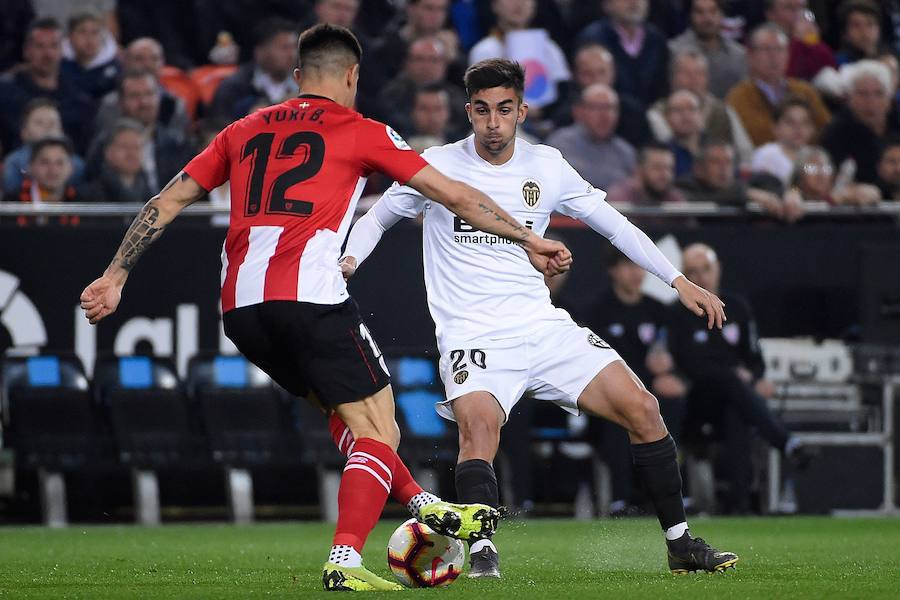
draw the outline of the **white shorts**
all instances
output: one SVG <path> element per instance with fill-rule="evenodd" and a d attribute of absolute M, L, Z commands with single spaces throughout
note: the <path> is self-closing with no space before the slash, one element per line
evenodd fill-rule
<path fill-rule="evenodd" d="M 608 344 L 590 330 L 570 321 L 548 325 L 525 337 L 512 338 L 499 345 L 494 341 L 488 349 L 478 347 L 454 349 L 442 355 L 439 364 L 439 370 L 446 392 L 446 400 L 436 404 L 435 408 L 442 417 L 453 421 L 452 401 L 468 393 L 486 391 L 494 396 L 505 413 L 504 423 L 514 406 L 523 395 L 553 402 L 568 412 L 580 415 L 577 400 L 590 381 L 606 366 L 621 357 Z"/>

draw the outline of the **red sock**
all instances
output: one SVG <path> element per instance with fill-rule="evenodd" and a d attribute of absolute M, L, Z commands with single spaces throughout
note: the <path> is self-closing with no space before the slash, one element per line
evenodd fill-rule
<path fill-rule="evenodd" d="M 395 452 L 395 459 L 392 484 L 390 496 L 405 506 L 417 494 L 424 491 L 414 479 L 400 457 Z M 329 419 L 329 428 L 335 443 L 341 453 L 346 455 L 355 448 L 353 436 L 349 429 L 336 413 L 332 413 Z"/>
<path fill-rule="evenodd" d="M 362 438 L 356 442 L 344 469 L 338 495 L 338 518 L 333 545 L 350 545 L 361 553 L 367 537 L 378 521 L 391 488 L 396 455 L 390 447 L 383 443 L 369 438 Z"/>

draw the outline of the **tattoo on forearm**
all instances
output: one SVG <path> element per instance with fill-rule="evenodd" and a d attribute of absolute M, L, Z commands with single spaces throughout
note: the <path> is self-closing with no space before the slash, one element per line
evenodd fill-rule
<path fill-rule="evenodd" d="M 164 186 L 160 192 L 161 193 L 167 190 L 173 186 L 178 182 L 183 182 L 190 178 L 186 172 L 182 171 L 175 176 Z"/>
<path fill-rule="evenodd" d="M 496 221 L 502 222 L 511 227 L 518 235 L 518 241 L 524 241 L 530 237 L 530 233 L 528 229 L 517 223 L 508 219 L 495 211 L 492 207 L 483 203 L 479 203 L 479 208 L 486 214 L 493 215 Z"/>
<path fill-rule="evenodd" d="M 112 264 L 129 272 L 141 256 L 155 239 L 159 237 L 165 228 L 165 224 L 161 226 L 156 225 L 159 219 L 159 209 L 147 203 L 142 209 L 130 226 L 113 260 Z"/>

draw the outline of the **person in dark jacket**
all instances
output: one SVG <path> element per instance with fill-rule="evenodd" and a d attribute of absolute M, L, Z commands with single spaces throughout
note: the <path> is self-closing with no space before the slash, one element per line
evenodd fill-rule
<path fill-rule="evenodd" d="M 723 449 L 722 458 L 727 465 L 721 472 L 729 486 L 725 498 L 726 511 L 740 513 L 750 511 L 750 485 L 752 481 L 751 444 L 754 430 L 774 448 L 780 451 L 799 467 L 809 458 L 784 425 L 771 411 L 766 401 L 775 394 L 775 387 L 765 376 L 765 366 L 758 340 L 757 326 L 750 304 L 740 295 L 720 291 L 721 268 L 715 251 L 707 245 L 697 243 L 687 247 L 683 254 L 683 272 L 688 279 L 720 296 L 726 306 L 728 321 L 721 330 L 698 326 L 679 311 L 671 311 L 668 341 L 677 368 L 690 381 L 691 389 L 687 406 L 685 430 L 711 422 L 719 431 Z"/>

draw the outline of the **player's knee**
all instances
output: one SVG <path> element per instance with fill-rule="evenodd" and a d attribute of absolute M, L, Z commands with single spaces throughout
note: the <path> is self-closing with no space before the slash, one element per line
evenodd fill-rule
<path fill-rule="evenodd" d="M 664 427 L 660 413 L 658 401 L 654 395 L 646 390 L 643 390 L 636 394 L 635 398 L 631 405 L 629 412 L 629 422 L 631 426 L 632 433 L 641 438 L 652 438 L 663 431 Z"/>

